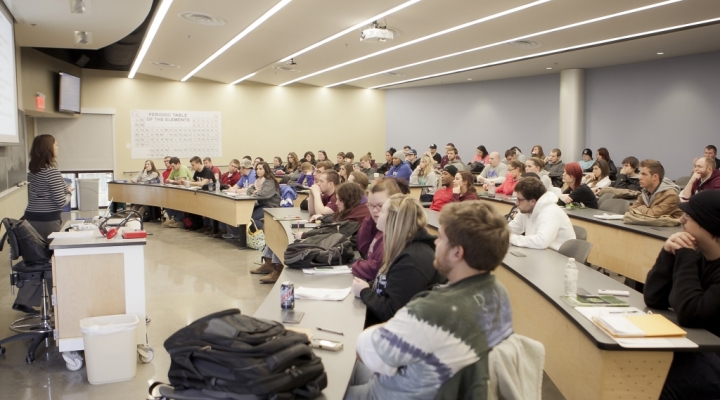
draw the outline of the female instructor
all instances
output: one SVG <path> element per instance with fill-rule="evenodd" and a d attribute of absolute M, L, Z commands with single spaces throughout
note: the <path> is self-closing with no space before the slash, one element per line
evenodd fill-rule
<path fill-rule="evenodd" d="M 59 171 L 56 167 L 56 160 L 58 152 L 58 145 L 52 135 L 40 135 L 34 138 L 31 149 L 30 156 L 28 179 L 29 184 L 28 195 L 28 203 L 24 217 L 29 223 L 46 241 L 49 234 L 60 230 L 62 225 L 61 216 L 62 208 L 69 202 L 71 190 L 66 184 Z"/>

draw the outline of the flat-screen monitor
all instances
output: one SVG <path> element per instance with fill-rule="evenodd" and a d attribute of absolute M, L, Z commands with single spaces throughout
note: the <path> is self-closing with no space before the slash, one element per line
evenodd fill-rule
<path fill-rule="evenodd" d="M 59 74 L 59 112 L 80 113 L 81 110 L 80 105 L 81 79 L 78 77 L 61 71 Z"/>

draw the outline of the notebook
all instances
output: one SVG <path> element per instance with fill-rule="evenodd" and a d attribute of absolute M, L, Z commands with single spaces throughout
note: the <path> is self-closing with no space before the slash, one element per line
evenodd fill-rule
<path fill-rule="evenodd" d="M 626 315 L 601 315 L 593 317 L 593 321 L 600 327 L 614 337 L 630 338 L 651 337 L 684 337 L 687 333 L 662 315 L 658 314 L 647 314 L 645 315 Z"/>

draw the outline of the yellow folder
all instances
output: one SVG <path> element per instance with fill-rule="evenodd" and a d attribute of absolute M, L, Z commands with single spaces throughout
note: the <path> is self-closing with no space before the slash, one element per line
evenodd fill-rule
<path fill-rule="evenodd" d="M 646 314 L 648 315 L 636 316 L 630 316 L 624 317 L 645 332 L 645 337 L 684 337 L 688 333 L 679 327 L 662 315 L 658 314 Z"/>

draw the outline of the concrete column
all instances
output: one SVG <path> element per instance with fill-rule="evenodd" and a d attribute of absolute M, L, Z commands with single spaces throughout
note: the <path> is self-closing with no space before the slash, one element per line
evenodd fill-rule
<path fill-rule="evenodd" d="M 580 160 L 582 151 L 585 146 L 585 69 L 567 69 L 560 72 L 560 96 L 559 119 L 559 147 L 562 152 L 562 160 L 566 163 Z"/>

